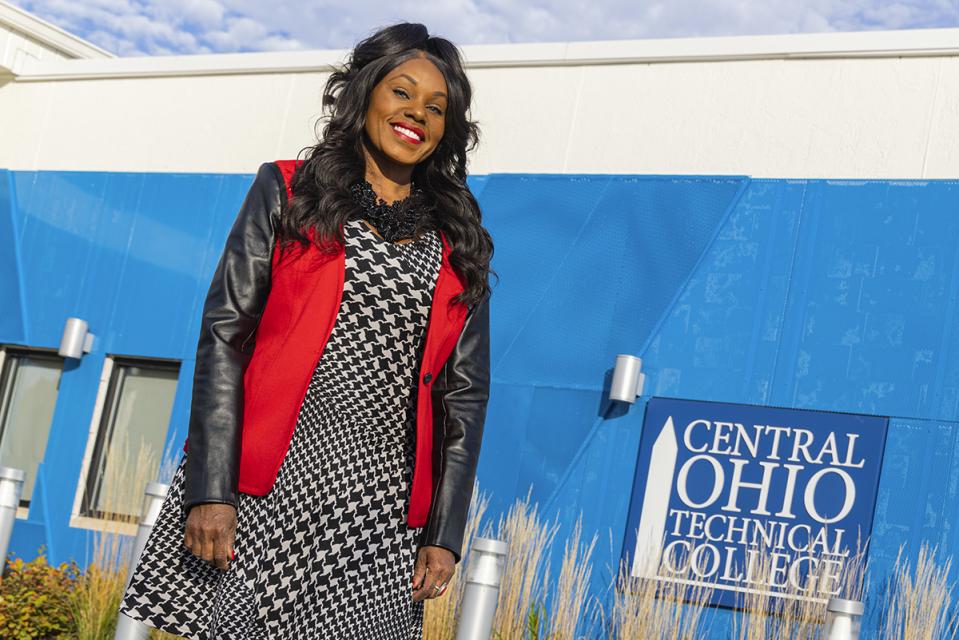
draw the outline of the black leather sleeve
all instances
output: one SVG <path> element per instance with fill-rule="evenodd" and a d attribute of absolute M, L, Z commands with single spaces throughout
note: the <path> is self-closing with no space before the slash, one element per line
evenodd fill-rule
<path fill-rule="evenodd" d="M 429 515 L 420 539 L 420 544 L 444 547 L 453 553 L 456 563 L 460 562 L 469 508 L 474 488 L 474 481 L 480 452 L 489 395 L 490 373 L 489 323 L 489 294 L 470 308 L 461 334 L 450 356 L 434 382 L 431 389 L 434 420 L 434 436 L 443 435 L 439 452 L 439 475 L 434 480 L 434 488 Z"/>
<path fill-rule="evenodd" d="M 236 507 L 243 408 L 243 375 L 253 350 L 254 335 L 270 289 L 272 256 L 277 218 L 286 197 L 283 178 L 275 164 L 270 162 L 261 165 L 237 215 L 214 273 L 204 305 L 196 355 L 186 457 L 183 507 L 186 513 L 195 504 L 207 502 L 229 503 Z"/>

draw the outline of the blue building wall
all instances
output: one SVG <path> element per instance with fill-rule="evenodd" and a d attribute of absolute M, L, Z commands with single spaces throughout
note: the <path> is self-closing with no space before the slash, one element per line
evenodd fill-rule
<path fill-rule="evenodd" d="M 959 334 L 956 330 L 959 287 L 959 183 L 949 181 L 752 180 L 738 176 L 493 175 L 470 178 L 496 243 L 492 330 L 493 386 L 479 473 L 480 488 L 490 496 L 493 521 L 529 489 L 549 520 L 558 514 L 561 540 L 581 514 L 586 535 L 598 533 L 592 589 L 604 594 L 621 549 L 645 401 L 650 395 L 892 415 L 873 533 L 874 585 L 906 542 L 911 556 L 925 539 L 952 555 L 959 551 L 958 520 Z M 224 239 L 252 175 L 223 175 L 64 172 L 0 172 L 0 342 L 56 347 L 65 316 L 86 317 L 97 337 L 93 352 L 65 370 L 30 520 L 16 523 L 12 551 L 29 558 L 44 541 L 54 562 L 85 554 L 86 532 L 67 525 L 105 354 L 169 357 L 183 361 L 167 446 L 181 447 L 186 434 L 195 343 L 202 300 Z M 647 378 L 645 393 L 631 408 L 611 407 L 603 400 L 617 353 L 640 355 Z"/>

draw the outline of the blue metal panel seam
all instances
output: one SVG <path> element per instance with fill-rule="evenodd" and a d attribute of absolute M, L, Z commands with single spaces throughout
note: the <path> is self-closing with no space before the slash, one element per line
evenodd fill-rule
<path fill-rule="evenodd" d="M 944 382 L 948 358 L 950 338 L 949 332 L 944 332 L 940 344 L 940 352 L 943 356 L 939 358 L 936 375 L 934 379 L 935 388 L 933 394 L 934 411 L 938 415 L 947 415 L 941 407 Z M 959 294 L 954 287 L 946 305 L 944 326 L 955 326 L 956 305 Z M 959 250 L 954 254 L 954 260 L 950 282 L 959 283 Z M 952 414 L 951 419 L 959 417 Z"/>
<path fill-rule="evenodd" d="M 607 181 L 600 192 L 595 203 L 581 225 L 577 234 L 569 246 L 569 250 L 561 259 L 557 261 L 557 265 L 550 280 L 543 289 L 543 295 L 534 305 L 530 305 L 530 311 L 523 322 L 516 330 L 513 338 L 503 351 L 500 360 L 507 356 L 518 338 L 522 334 L 540 303 L 550 290 L 552 283 L 556 279 L 556 274 L 560 271 L 559 266 L 564 263 L 572 251 L 574 251 L 577 243 L 587 228 L 611 182 L 607 177 Z M 495 370 L 498 363 L 494 363 L 491 368 L 491 373 Z"/>
<path fill-rule="evenodd" d="M 644 354 L 659 331 L 662 325 L 671 314 L 676 304 L 687 288 L 691 279 L 698 269 L 714 244 L 719 234 L 726 224 L 731 214 L 735 209 L 751 182 L 750 176 L 729 176 L 741 180 L 740 185 L 721 217 L 710 238 L 706 243 L 699 256 L 690 269 L 684 281 L 676 290 L 672 299 L 666 306 L 659 319 L 654 323 L 646 340 L 640 350 L 640 356 Z"/>
<path fill-rule="evenodd" d="M 768 404 L 774 401 L 771 396 L 776 388 L 775 382 L 784 339 L 783 329 L 786 321 L 788 308 L 794 279 L 795 267 L 801 239 L 802 228 L 805 217 L 809 182 L 805 182 L 802 193 L 802 199 L 800 203 L 793 248 L 789 268 L 787 272 L 787 280 L 783 300 L 783 306 L 778 327 L 778 333 L 779 339 L 776 345 L 775 353 L 770 370 L 770 383 L 767 388 L 763 402 Z M 783 403 L 783 406 L 791 405 L 791 403 Z"/>
<path fill-rule="evenodd" d="M 746 357 L 743 377 L 743 387 L 741 391 L 743 399 L 748 397 L 748 386 L 753 379 L 756 361 L 756 355 L 758 348 L 758 341 L 754 339 L 750 341 L 749 349 Z M 775 217 L 771 224 L 766 241 L 769 246 L 774 246 L 777 224 L 779 217 Z M 758 308 L 763 308 L 766 304 L 768 285 L 768 279 L 758 293 Z M 772 262 L 773 252 L 767 253 L 762 272 L 768 276 Z M 757 335 L 761 319 L 760 314 L 753 314 L 752 336 Z M 774 211 L 781 211 L 783 196 L 783 190 L 779 189 L 777 195 Z"/>
<path fill-rule="evenodd" d="M 16 274 L 18 285 L 20 301 L 19 306 L 20 310 L 22 331 L 24 344 L 30 344 L 30 326 L 27 320 L 25 288 L 23 276 L 23 266 L 20 247 L 20 232 L 17 222 L 17 216 L 18 206 L 16 188 L 13 172 L 8 170 L 6 174 L 10 199 L 10 220 L 13 233 L 13 240 L 14 259 L 17 265 Z"/>
<path fill-rule="evenodd" d="M 662 324 L 669 315 L 694 274 L 699 267 L 735 208 L 745 192 L 751 180 L 748 176 L 731 176 L 742 181 L 739 187 L 724 211 L 710 238 L 705 244 L 699 256 L 690 269 L 685 280 L 675 293 L 671 301 L 666 306 L 658 321 L 654 324 L 641 349 L 640 354 L 644 353 Z M 543 509 L 544 514 L 549 510 L 568 480 L 573 468 L 577 465 L 594 438 L 601 424 L 606 421 L 605 416 L 598 416 L 594 421 L 554 488 Z M 597 204 L 602 201 L 602 192 L 597 200 Z M 604 186 L 603 194 L 607 190 Z M 591 210 L 590 217 L 594 214 Z"/>

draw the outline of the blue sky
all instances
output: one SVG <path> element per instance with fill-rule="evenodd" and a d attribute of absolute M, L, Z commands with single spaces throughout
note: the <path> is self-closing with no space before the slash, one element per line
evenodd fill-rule
<path fill-rule="evenodd" d="M 684 0 L 556 0 L 435 0 L 431 2 L 348 0 L 307 1 L 278 0 L 13 0 L 14 4 L 113 53 L 124 56 L 305 49 L 348 48 L 380 26 L 401 20 L 426 23 L 431 32 L 462 44 L 596 40 L 719 35 L 733 35 L 946 27 L 959 27 L 959 0 L 920 0 L 901 2 L 866 0 L 718 0 L 703 2 Z"/>

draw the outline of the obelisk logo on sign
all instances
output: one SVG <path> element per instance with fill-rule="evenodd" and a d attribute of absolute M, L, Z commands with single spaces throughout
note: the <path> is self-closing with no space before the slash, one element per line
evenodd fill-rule
<path fill-rule="evenodd" d="M 631 575 L 635 577 L 653 577 L 657 575 L 661 557 L 678 447 L 672 417 L 668 417 L 652 447 L 639 526 L 637 532 Z"/>

